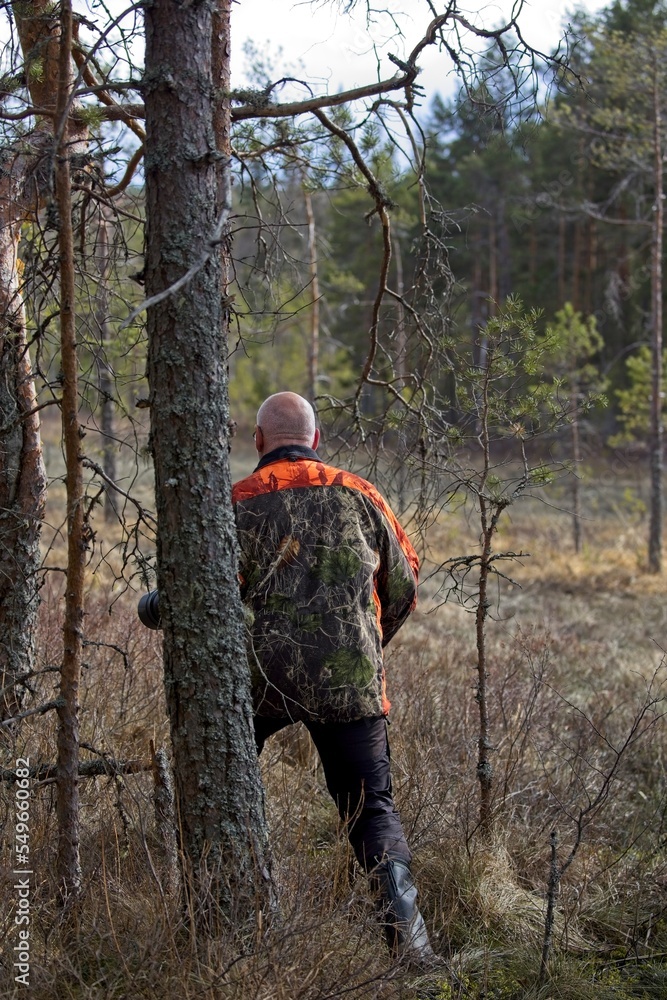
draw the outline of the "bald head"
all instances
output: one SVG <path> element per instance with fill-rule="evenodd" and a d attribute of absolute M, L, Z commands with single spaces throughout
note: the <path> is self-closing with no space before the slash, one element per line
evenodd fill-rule
<path fill-rule="evenodd" d="M 262 403 L 257 414 L 257 426 L 255 438 L 257 451 L 263 455 L 276 448 L 287 445 L 297 444 L 316 449 L 319 439 L 319 432 L 316 428 L 314 411 L 310 403 L 304 397 L 292 392 L 281 392 L 270 396 Z"/>

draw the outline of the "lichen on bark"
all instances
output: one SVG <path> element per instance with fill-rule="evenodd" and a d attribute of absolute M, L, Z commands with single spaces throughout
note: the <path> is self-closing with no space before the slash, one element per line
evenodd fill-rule
<path fill-rule="evenodd" d="M 156 482 L 158 583 L 164 628 L 164 673 L 174 755 L 177 805 L 190 904 L 201 924 L 213 931 L 221 924 L 247 926 L 268 903 L 270 894 L 267 826 L 253 734 L 249 675 L 245 651 L 243 614 L 236 574 L 236 542 L 228 453 L 228 422 L 226 272 L 219 249 L 215 249 L 185 288 L 148 309 L 151 436 Z M 224 72 L 228 59 L 230 0 L 218 4 L 207 0 L 193 7 L 170 0 L 156 0 L 146 10 L 146 67 L 150 86 L 146 89 L 147 294 L 154 297 L 183 276 L 207 247 L 219 221 L 229 185 L 224 148 L 229 129 L 229 109 L 215 103 L 214 73 Z"/>

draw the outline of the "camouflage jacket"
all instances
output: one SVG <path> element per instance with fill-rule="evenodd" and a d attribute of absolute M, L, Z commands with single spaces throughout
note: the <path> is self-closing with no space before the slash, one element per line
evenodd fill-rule
<path fill-rule="evenodd" d="M 248 621 L 249 654 L 255 709 L 258 715 L 298 720 L 343 721 L 386 714 L 390 706 L 386 696 L 382 649 L 398 630 L 416 604 L 418 557 L 385 500 L 370 483 L 351 473 L 325 465 L 311 449 L 291 445 L 266 454 L 253 474 L 232 487 L 239 543 L 241 590 Z"/>

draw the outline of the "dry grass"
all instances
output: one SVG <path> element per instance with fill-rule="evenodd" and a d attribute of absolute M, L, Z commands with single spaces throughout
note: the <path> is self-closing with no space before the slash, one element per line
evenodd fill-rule
<path fill-rule="evenodd" d="M 386 666 L 393 705 L 391 735 L 396 800 L 413 847 L 424 912 L 436 947 L 450 955 L 472 998 L 656 998 L 666 996 L 667 900 L 665 735 L 659 666 L 667 634 L 663 581 L 642 572 L 644 524 L 626 522 L 610 507 L 588 532 L 585 551 L 576 558 L 570 551 L 566 517 L 552 510 L 527 506 L 503 524 L 499 547 L 534 552 L 513 569 L 521 588 L 502 583 L 488 631 L 496 755 L 495 840 L 484 844 L 477 829 L 475 658 L 473 619 L 453 603 L 438 608 L 438 580 L 425 582 L 420 609 L 390 647 Z M 231 934 L 212 941 L 197 940 L 182 918 L 178 900 L 169 892 L 164 846 L 156 832 L 150 773 L 88 780 L 82 786 L 84 896 L 75 931 L 60 927 L 53 878 L 56 831 L 52 783 L 35 788 L 30 836 L 37 882 L 33 898 L 31 996 L 38 998 L 209 998 L 213 1000 L 323 1000 L 335 997 L 410 999 L 422 995 L 448 1000 L 461 992 L 442 975 L 421 981 L 389 966 L 364 878 L 353 866 L 307 733 L 294 729 L 270 740 L 262 761 L 281 901 L 282 919 L 245 942 L 245 954 Z M 101 574 L 92 586 L 86 622 L 87 647 L 81 699 L 82 741 L 96 751 L 118 759 L 148 757 L 149 741 L 168 747 L 158 636 L 140 627 L 131 594 L 116 599 Z M 581 846 L 560 887 L 550 981 L 541 988 L 537 983 L 549 869 L 549 834 L 557 828 L 561 863 L 575 841 L 577 820 L 595 798 L 645 700 L 652 679 L 655 701 L 623 756 L 603 806 L 587 815 Z M 5 759 L 29 754 L 32 762 L 55 759 L 55 723 L 51 716 L 27 719 Z M 59 664 L 61 596 L 57 577 L 43 599 L 39 659 L 42 666 Z M 429 538 L 435 560 L 470 550 L 476 532 L 461 514 L 444 517 Z M 12 874 L 4 874 L 2 996 L 20 996 L 23 988 L 12 983 L 13 909 Z M 5 785 L 1 810 L 7 860 L 12 843 L 11 790 Z M 46 673 L 35 688 L 35 702 L 53 697 L 56 674 Z"/>

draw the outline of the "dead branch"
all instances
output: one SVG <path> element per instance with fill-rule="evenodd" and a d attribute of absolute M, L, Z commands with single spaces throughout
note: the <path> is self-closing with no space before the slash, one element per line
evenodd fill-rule
<path fill-rule="evenodd" d="M 231 202 L 227 200 L 218 219 L 214 230 L 206 244 L 204 251 L 197 262 L 191 266 L 183 276 L 163 291 L 145 300 L 137 306 L 123 322 L 120 329 L 124 331 L 144 311 L 160 303 L 185 287 L 206 264 L 214 253 L 218 250 L 223 239 L 231 211 Z"/>
<path fill-rule="evenodd" d="M 445 14 L 437 17 L 432 20 L 422 38 L 413 49 L 406 62 L 390 56 L 391 61 L 400 67 L 403 72 L 387 80 L 341 92 L 335 95 L 324 95 L 303 101 L 290 102 L 285 104 L 268 104 L 264 106 L 247 105 L 231 110 L 232 121 L 239 121 L 251 118 L 270 118 L 293 117 L 307 113 L 314 113 L 321 109 L 334 107 L 398 90 L 406 90 L 408 108 L 412 107 L 413 101 L 411 90 L 419 72 L 417 60 L 422 51 L 428 46 L 435 43 L 438 31 L 452 15 L 449 9 Z"/>
<path fill-rule="evenodd" d="M 113 198 L 128 187 L 144 154 L 144 147 L 142 144 L 135 152 L 129 161 L 122 179 L 114 186 L 106 190 L 105 194 L 107 198 Z"/>
<path fill-rule="evenodd" d="M 78 771 L 79 777 L 94 777 L 106 775 L 131 774 L 151 770 L 151 762 L 138 759 L 131 759 L 124 761 L 120 761 L 107 757 L 99 760 L 80 762 Z M 51 782 L 56 779 L 58 768 L 57 763 L 44 763 L 30 767 L 28 777 L 37 782 Z M 0 781 L 14 782 L 18 780 L 16 773 L 10 769 L 0 769 Z"/>
<path fill-rule="evenodd" d="M 5 696 L 5 695 L 12 691 L 16 685 L 21 684 L 25 685 L 28 680 L 46 673 L 53 672 L 57 673 L 61 670 L 59 666 L 51 666 L 40 669 L 28 671 L 14 676 L 11 680 L 0 692 L 0 702 Z"/>
<path fill-rule="evenodd" d="M 64 704 L 63 699 L 59 698 L 42 705 L 25 711 L 0 722 L 0 727 L 10 727 L 15 723 L 31 716 L 44 714 L 52 710 L 59 710 Z"/>
<path fill-rule="evenodd" d="M 106 88 L 99 84 L 90 68 L 88 56 L 79 43 L 78 34 L 78 24 L 75 24 L 73 33 L 74 39 L 74 44 L 72 48 L 72 56 L 85 83 L 94 89 L 100 101 L 109 108 L 121 111 L 120 119 L 144 142 L 146 137 L 145 131 L 127 111 L 113 99 Z"/>

